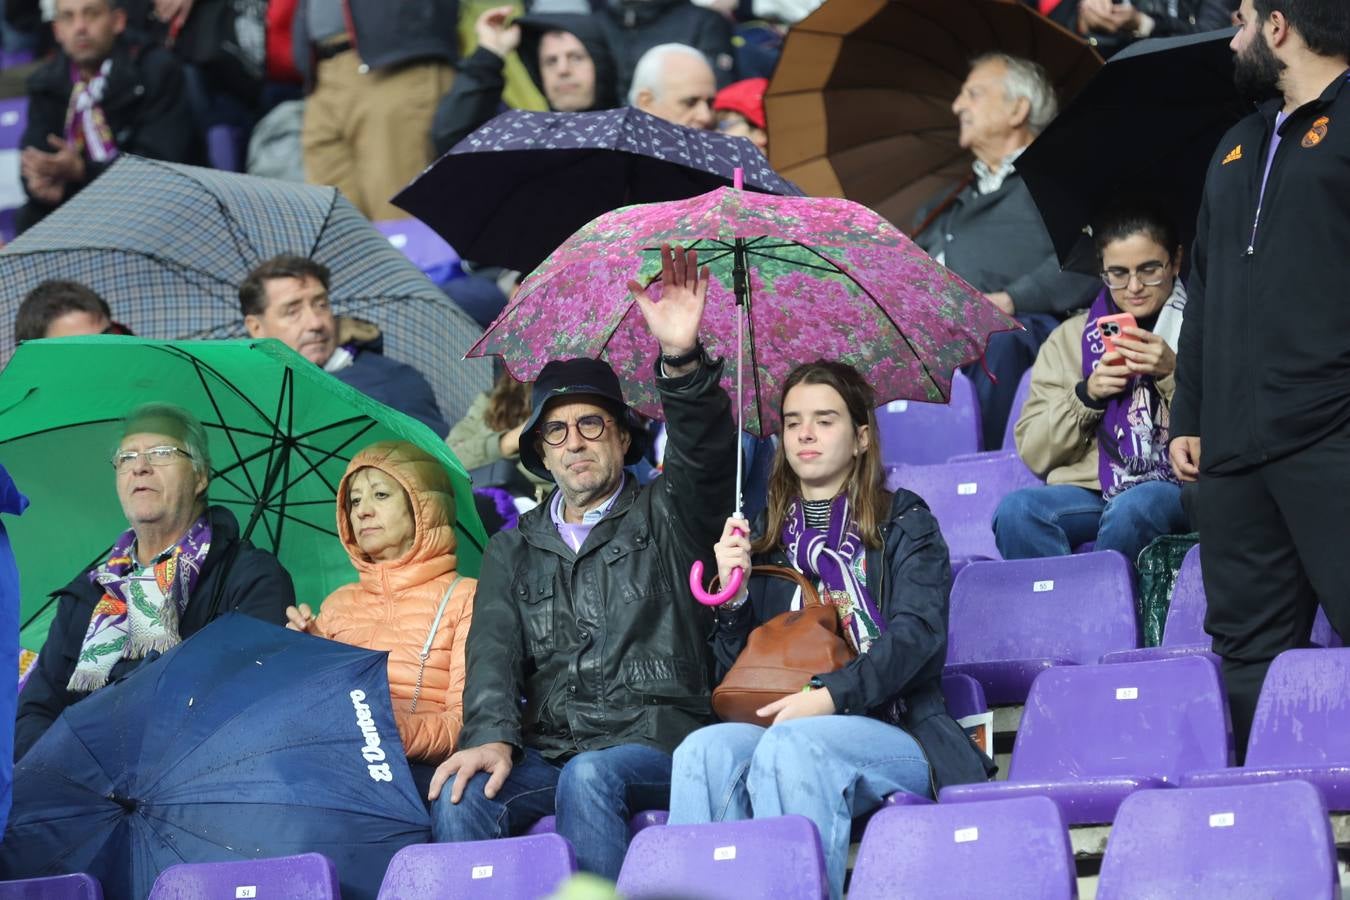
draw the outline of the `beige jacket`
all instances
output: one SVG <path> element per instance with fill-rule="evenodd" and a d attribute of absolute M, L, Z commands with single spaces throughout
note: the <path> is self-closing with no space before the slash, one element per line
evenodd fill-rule
<path fill-rule="evenodd" d="M 1070 485 L 1101 491 L 1096 432 L 1103 413 L 1086 405 L 1077 396 L 1076 386 L 1082 379 L 1082 337 L 1088 314 L 1085 310 L 1070 318 L 1056 329 L 1041 348 L 1032 369 L 1030 392 L 1015 427 L 1015 440 L 1018 453 L 1029 468 L 1052 485 Z M 1156 382 L 1164 403 L 1170 407 L 1175 389 L 1174 374 Z"/>

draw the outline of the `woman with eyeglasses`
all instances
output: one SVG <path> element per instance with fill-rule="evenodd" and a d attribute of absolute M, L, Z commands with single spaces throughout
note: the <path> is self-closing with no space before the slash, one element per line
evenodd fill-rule
<path fill-rule="evenodd" d="M 1119 550 L 1134 564 L 1140 551 L 1159 535 L 1188 532 L 1179 485 L 1168 462 L 1169 408 L 1175 388 L 1176 348 L 1187 300 L 1180 274 L 1183 250 L 1174 227 L 1166 217 L 1145 206 L 1121 207 L 1106 215 L 1093 229 L 1104 286 L 1089 310 L 1067 320 L 1046 340 L 1032 369 L 1030 394 L 1015 427 L 1016 449 L 1027 466 L 1046 480 L 1046 485 L 1013 492 L 998 506 L 993 523 L 998 548 L 1007 560 L 1065 555 L 1084 543 L 1095 542 L 1095 550 Z M 1115 318 L 1123 313 L 1133 317 L 1134 326 Z"/>

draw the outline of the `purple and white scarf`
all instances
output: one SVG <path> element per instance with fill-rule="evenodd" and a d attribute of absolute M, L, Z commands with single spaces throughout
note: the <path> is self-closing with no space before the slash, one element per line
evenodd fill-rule
<path fill-rule="evenodd" d="M 851 514 L 846 493 L 832 500 L 828 527 L 825 531 L 808 527 L 800 498 L 794 499 L 789 508 L 781 537 L 787 556 L 796 569 L 819 584 L 822 602 L 836 606 L 847 639 L 856 652 L 864 654 L 884 629 L 884 620 L 866 587 L 865 576 L 866 548 Z M 799 588 L 792 601 L 791 609 L 800 609 L 802 604 L 801 592 Z"/>
<path fill-rule="evenodd" d="M 112 63 L 111 57 L 103 62 L 98 71 L 92 78 L 84 79 L 75 65 L 71 65 L 72 90 L 65 119 L 65 139 L 68 146 L 95 162 L 108 162 L 115 158 L 119 152 L 101 105 Z"/>
<path fill-rule="evenodd" d="M 93 612 L 67 690 L 86 693 L 105 686 L 117 660 L 142 658 L 151 651 L 164 652 L 180 643 L 179 623 L 208 553 L 212 535 L 208 514 L 196 520 L 179 541 L 159 554 L 149 566 L 141 566 L 135 556 L 136 534 L 130 529 L 118 538 L 107 561 L 89 575 L 90 580 L 105 591 Z"/>
<path fill-rule="evenodd" d="M 1153 377 L 1138 375 L 1131 378 L 1125 391 L 1109 399 L 1097 432 L 1100 482 L 1104 498 L 1109 500 L 1136 484 L 1153 481 L 1177 482 L 1168 457 L 1170 416 Z M 1101 362 L 1106 349 L 1097 321 L 1100 317 L 1119 313 L 1104 287 L 1092 304 L 1082 338 L 1082 375 L 1086 379 Z M 1177 277 L 1172 293 L 1161 310 L 1153 330 L 1175 352 L 1183 319 L 1187 295 L 1181 279 Z"/>

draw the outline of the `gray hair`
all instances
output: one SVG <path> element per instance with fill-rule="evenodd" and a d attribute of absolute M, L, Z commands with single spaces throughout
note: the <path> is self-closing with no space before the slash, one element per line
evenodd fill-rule
<path fill-rule="evenodd" d="M 168 403 L 153 402 L 143 404 L 130 411 L 122 421 L 122 436 L 143 431 L 167 434 L 182 441 L 191 458 L 194 471 L 209 478 L 211 470 L 208 438 L 204 427 L 196 416 L 184 408 Z M 151 426 L 147 428 L 136 427 L 142 425 Z"/>
<path fill-rule="evenodd" d="M 639 59 L 635 67 L 628 98 L 628 105 L 636 107 L 639 93 L 645 89 L 650 91 L 656 96 L 660 96 L 666 59 L 675 56 L 683 56 L 697 60 L 712 70 L 707 57 L 697 49 L 681 43 L 665 43 L 650 48 Z"/>
<path fill-rule="evenodd" d="M 1027 126 L 1036 136 L 1044 131 L 1057 115 L 1058 103 L 1054 85 L 1045 67 L 1037 62 L 999 52 L 978 55 L 971 63 L 971 69 L 990 62 L 1001 62 L 1007 71 L 1004 80 L 1005 95 L 1010 102 L 1025 98 L 1030 105 Z"/>

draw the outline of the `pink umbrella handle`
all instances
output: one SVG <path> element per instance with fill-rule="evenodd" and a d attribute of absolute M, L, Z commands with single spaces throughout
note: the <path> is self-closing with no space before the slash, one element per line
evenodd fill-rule
<path fill-rule="evenodd" d="M 703 605 L 714 606 L 720 605 L 734 598 L 741 588 L 744 578 L 744 572 L 742 568 L 738 567 L 733 570 L 726 586 L 718 594 L 710 594 L 703 588 L 703 578 L 704 570 L 703 561 L 695 561 L 691 569 L 689 584 L 695 599 Z M 734 534 L 739 535 L 743 533 L 739 528 L 733 530 Z"/>

